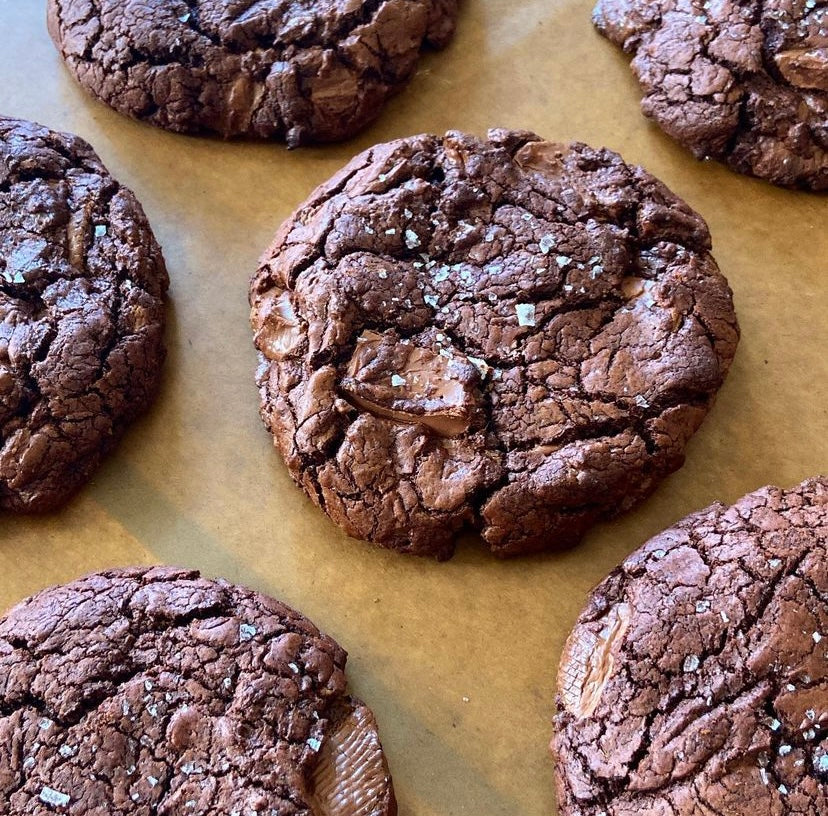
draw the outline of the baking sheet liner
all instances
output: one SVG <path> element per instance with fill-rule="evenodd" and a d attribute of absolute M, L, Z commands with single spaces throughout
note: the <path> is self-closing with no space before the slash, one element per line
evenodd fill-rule
<path fill-rule="evenodd" d="M 547 753 L 558 655 L 589 589 L 641 542 L 688 513 L 718 499 L 729 502 L 766 483 L 789 485 L 828 468 L 828 233 L 828 197 L 782 190 L 732 173 L 716 163 L 699 163 L 639 115 L 639 92 L 623 54 L 591 29 L 591 3 L 580 0 L 464 0 L 456 41 L 443 53 L 426 55 L 409 90 L 392 101 L 377 125 L 347 144 L 289 152 L 277 144 L 230 143 L 172 135 L 124 118 L 91 99 L 70 79 L 47 35 L 43 0 L 0 0 L 0 112 L 76 132 L 90 141 L 116 177 L 138 193 L 164 250 L 172 280 L 165 382 L 156 405 L 130 432 L 90 485 L 62 513 L 38 518 L 0 517 L 0 607 L 5 607 L 45 586 L 113 565 L 164 563 L 189 566 L 264 590 L 297 607 L 349 649 L 351 686 L 376 712 L 403 814 L 498 816 L 555 814 L 552 769 Z M 529 128 L 554 141 L 580 140 L 617 149 L 628 161 L 642 163 L 703 214 L 712 228 L 715 256 L 734 290 L 743 336 L 733 369 L 713 411 L 689 446 L 687 464 L 638 510 L 591 533 L 581 547 L 566 552 L 497 563 L 469 534 L 452 561 L 440 564 L 383 552 L 346 538 L 293 486 L 260 421 L 253 378 L 256 362 L 248 326 L 247 281 L 281 220 L 349 158 L 374 142 L 425 131 L 464 129 L 482 134 L 491 126 Z"/>

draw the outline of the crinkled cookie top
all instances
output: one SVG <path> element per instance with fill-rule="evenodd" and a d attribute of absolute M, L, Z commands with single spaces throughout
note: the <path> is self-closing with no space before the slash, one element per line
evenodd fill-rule
<path fill-rule="evenodd" d="M 453 35 L 458 0 L 48 0 L 49 30 L 70 71 L 88 91 L 120 112 L 173 131 L 284 139 L 292 146 L 314 141 L 346 139 L 375 118 L 388 98 L 403 87 L 414 73 L 421 50 L 426 46 L 443 47 Z"/>
<path fill-rule="evenodd" d="M 558 794 L 561 816 L 702 816 L 707 813 L 734 816 L 818 816 L 828 812 L 828 480 L 810 480 L 789 491 L 767 486 L 729 507 L 718 504 L 693 515 L 648 542 L 594 590 L 567 643 L 558 676 L 559 697 L 553 751 L 557 760 Z"/>
<path fill-rule="evenodd" d="M 703 220 L 652 176 L 608 150 L 546 142 L 528 132 L 493 131 L 487 141 L 459 133 L 418 136 L 370 148 L 317 190 L 283 225 L 251 284 L 252 320 L 261 361 L 259 376 L 263 416 L 296 482 L 348 533 L 401 551 L 448 557 L 456 532 L 464 525 L 476 526 L 496 554 L 507 555 L 572 544 L 596 521 L 631 507 L 681 464 L 685 444 L 703 418 L 730 365 L 739 336 L 729 289 L 709 252 L 710 236 Z"/>
<path fill-rule="evenodd" d="M 721 159 L 740 172 L 755 175 L 779 185 L 828 190 L 828 4 L 822 0 L 655 0 L 599 0 L 593 17 L 599 30 L 634 56 L 632 67 L 645 93 L 641 109 L 672 136 L 699 156 Z"/>
<path fill-rule="evenodd" d="M 168 280 L 163 258 L 142 209 L 132 193 L 111 177 L 90 146 L 78 138 L 23 121 L 0 118 L 0 508 L 25 511 L 54 509 L 82 484 L 133 418 L 147 406 L 155 394 L 163 358 L 164 296 Z"/>
<path fill-rule="evenodd" d="M 208 581 L 195 572 L 165 568 L 138 568 L 101 573 L 45 591 L 14 608 L 0 623 L 0 808 L 5 816 L 242 816 L 396 816 L 392 786 L 371 711 L 346 693 L 345 652 L 301 615 L 273 599 L 223 581 Z"/>

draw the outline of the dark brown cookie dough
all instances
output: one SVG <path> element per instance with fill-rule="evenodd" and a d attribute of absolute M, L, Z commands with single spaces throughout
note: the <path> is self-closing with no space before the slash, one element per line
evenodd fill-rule
<path fill-rule="evenodd" d="M 129 423 L 146 408 L 156 391 L 163 359 L 164 295 L 168 281 L 163 259 L 143 211 L 133 194 L 113 179 L 89 145 L 73 135 L 53 132 L 39 125 L 0 117 L 0 507 L 23 512 L 54 509 L 86 480 Z"/>
<path fill-rule="evenodd" d="M 49 31 L 71 72 L 88 91 L 122 113 L 172 131 L 283 139 L 290 145 L 347 138 L 375 119 L 388 98 L 403 88 L 413 75 L 423 47 L 444 47 L 453 35 L 458 0 L 195 0 L 48 0 Z"/>
<path fill-rule="evenodd" d="M 788 491 L 769 486 L 745 497 L 730 508 L 718 504 L 692 515 L 645 544 L 594 590 L 565 647 L 558 678 L 558 712 L 552 749 L 556 757 L 560 816 L 824 816 L 828 811 L 828 480 L 820 477 Z"/>
<path fill-rule="evenodd" d="M 194 572 L 164 568 L 112 570 L 43 592 L 19 605 L 0 621 L 0 811 L 6 816 L 61 814 L 83 816 L 396 816 L 396 803 L 372 712 L 346 692 L 345 652 L 298 613 L 270 598 L 223 581 L 207 581 Z"/>
<path fill-rule="evenodd" d="M 723 161 L 739 172 L 755 175 L 779 185 L 828 190 L 828 3 L 818 0 L 599 0 L 594 13 L 595 24 L 602 33 L 634 56 L 632 68 L 644 91 L 642 111 L 699 158 L 712 157 Z"/>
<path fill-rule="evenodd" d="M 476 525 L 495 554 L 507 555 L 573 544 L 595 521 L 631 508 L 683 462 L 684 445 L 702 420 L 731 363 L 739 336 L 729 289 L 710 254 L 710 235 L 702 219 L 654 178 L 608 150 L 546 142 L 527 132 L 491 131 L 488 141 L 458 133 L 417 136 L 368 149 L 319 189 L 283 224 L 251 284 L 252 321 L 261 362 L 258 378 L 264 419 L 296 482 L 349 534 L 406 552 L 450 557 L 456 532 L 465 525 Z"/>

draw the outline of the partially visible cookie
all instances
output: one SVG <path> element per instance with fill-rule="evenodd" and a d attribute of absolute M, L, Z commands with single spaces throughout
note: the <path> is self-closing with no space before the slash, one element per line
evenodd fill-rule
<path fill-rule="evenodd" d="M 317 190 L 282 226 L 251 284 L 252 321 L 261 364 L 258 375 L 263 417 L 295 480 L 322 509 L 351 535 L 405 552 L 448 558 L 459 528 L 477 527 L 494 553 L 504 556 L 571 545 L 596 521 L 631 508 L 683 462 L 685 444 L 702 421 L 732 361 L 739 335 L 729 288 L 710 253 L 710 235 L 703 220 L 656 179 L 609 150 L 547 142 L 532 133 L 497 130 L 484 139 L 460 133 L 415 136 L 370 148 Z"/>
<path fill-rule="evenodd" d="M 0 508 L 21 511 L 41 511 L 57 507 L 86 480 L 132 420 L 147 407 L 156 392 L 163 360 L 164 296 L 169 282 L 163 259 L 141 206 L 131 192 L 113 179 L 89 145 L 73 135 L 54 132 L 37 124 L 0 117 Z"/>
<path fill-rule="evenodd" d="M 828 190 L 828 5 L 814 0 L 715 0 L 599 0 L 594 13 L 595 24 L 602 33 L 634 56 L 632 66 L 644 92 L 642 111 L 699 158 L 717 158 L 740 172 L 754 175 L 782 186 Z"/>
<path fill-rule="evenodd" d="M 730 508 L 718 504 L 692 515 L 645 544 L 594 590 L 564 649 L 558 677 L 558 712 L 552 749 L 556 759 L 560 816 L 759 816 L 820 816 L 828 812 L 828 480 L 818 477 L 787 491 L 769 486 L 745 497 Z"/>
<path fill-rule="evenodd" d="M 48 29 L 70 71 L 89 92 L 122 113 L 172 131 L 282 139 L 290 145 L 346 139 L 376 118 L 387 100 L 406 85 L 414 73 L 422 48 L 443 48 L 453 36 L 458 0 L 257 0 L 48 0 Z"/>
<path fill-rule="evenodd" d="M 0 624 L 0 807 L 4 816 L 63 814 L 70 816 L 248 816 L 395 816 L 397 810 L 391 781 L 372 712 L 346 692 L 345 652 L 301 615 L 270 597 L 225 582 L 205 580 L 195 572 L 165 568 L 137 568 L 104 572 L 42 592 L 11 610 Z"/>

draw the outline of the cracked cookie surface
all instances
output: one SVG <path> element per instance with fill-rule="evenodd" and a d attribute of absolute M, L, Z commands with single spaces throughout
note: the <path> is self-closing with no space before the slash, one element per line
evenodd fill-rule
<path fill-rule="evenodd" d="M 532 133 L 499 130 L 484 140 L 460 133 L 415 136 L 368 149 L 320 188 L 283 224 L 251 283 L 252 322 L 261 364 L 258 374 L 263 418 L 294 479 L 348 534 L 405 552 L 448 558 L 458 529 L 474 525 L 495 553 L 503 556 L 574 544 L 592 523 L 632 507 L 683 462 L 684 445 L 700 424 L 731 363 L 739 337 L 730 291 L 709 252 L 710 236 L 703 220 L 652 176 L 610 151 L 544 142 Z"/>
<path fill-rule="evenodd" d="M 689 516 L 643 546 L 594 590 L 564 649 L 558 677 L 558 711 L 552 749 L 557 761 L 558 802 L 562 816 L 754 816 L 819 816 L 828 812 L 828 480 L 818 477 L 789 490 L 766 486 L 729 507 L 718 504 Z"/>
<path fill-rule="evenodd" d="M 163 358 L 164 296 L 168 280 L 163 258 L 141 207 L 132 193 L 112 178 L 90 146 L 74 135 L 54 132 L 36 124 L 0 117 L 0 507 L 21 512 L 55 509 L 87 479 L 130 422 L 149 404 L 156 392 Z"/>
<path fill-rule="evenodd" d="M 782 186 L 828 190 L 828 2 L 816 0 L 599 0 L 594 12 L 594 23 L 604 35 L 633 55 L 632 68 L 644 92 L 642 111 L 699 158 L 715 157 L 740 172 L 753 175 Z"/>
<path fill-rule="evenodd" d="M 203 579 L 196 572 L 164 568 L 137 568 L 100 573 L 44 591 L 14 608 L 0 622 L 0 805 L 5 816 L 64 814 L 71 816 L 231 816 L 254 813 L 269 816 L 396 816 L 393 791 L 371 711 L 346 693 L 345 652 L 297 612 L 264 595 L 228 583 Z"/>
<path fill-rule="evenodd" d="M 88 91 L 120 112 L 172 131 L 282 139 L 292 146 L 310 142 L 346 139 L 377 117 L 386 100 L 409 82 L 423 47 L 443 48 L 453 35 L 458 0 L 48 0 L 49 30 L 70 71 Z"/>

